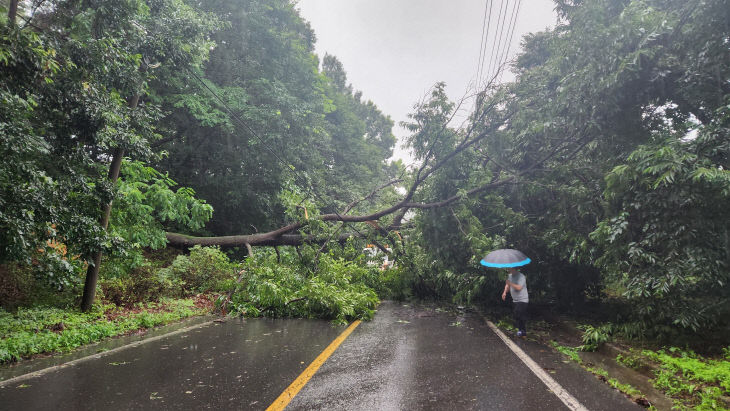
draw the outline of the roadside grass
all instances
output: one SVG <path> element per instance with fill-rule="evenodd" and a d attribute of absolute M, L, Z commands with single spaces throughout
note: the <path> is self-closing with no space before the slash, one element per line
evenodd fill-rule
<path fill-rule="evenodd" d="M 141 303 L 127 308 L 109 304 L 98 305 L 90 312 L 85 313 L 75 309 L 64 309 L 40 306 L 28 308 L 20 308 L 13 313 L 0 309 L 0 364 L 12 362 L 39 354 L 70 351 L 82 345 L 139 330 L 166 324 L 196 315 L 200 315 L 210 312 L 211 305 L 207 299 L 200 296 L 194 299 L 171 299 L 163 298 L 158 302 Z"/>
<path fill-rule="evenodd" d="M 549 342 L 556 350 L 564 355 L 574 362 L 593 374 L 599 379 L 625 395 L 638 404 L 647 407 L 651 410 L 656 409 L 649 404 L 645 395 L 638 389 L 628 384 L 621 383 L 618 379 L 610 377 L 607 371 L 599 367 L 590 366 L 583 362 L 578 353 L 582 346 L 574 347 L 564 346 L 553 340 Z"/>
<path fill-rule="evenodd" d="M 717 359 L 704 358 L 690 350 L 684 350 L 674 347 L 658 350 L 633 350 L 627 355 L 617 355 L 616 362 L 631 369 L 652 368 L 655 378 L 651 380 L 654 386 L 672 399 L 674 405 L 673 409 L 710 411 L 729 410 L 730 402 L 728 398 L 730 391 L 730 361 L 727 354 L 730 348 L 726 349 L 726 357 Z M 630 385 L 622 383 L 614 378 L 610 378 L 607 372 L 600 368 L 587 366 L 581 359 L 578 353 L 583 346 L 574 347 L 564 346 L 552 340 L 551 345 L 561 353 L 595 375 L 600 379 L 631 398 L 638 403 L 642 404 L 643 393 Z"/>
<path fill-rule="evenodd" d="M 621 392 L 634 398 L 639 398 L 645 396 L 639 390 L 629 384 L 624 384 L 616 379 L 609 376 L 608 372 L 603 369 L 599 367 L 587 367 L 587 370 L 598 376 L 600 379 Z"/>
<path fill-rule="evenodd" d="M 571 360 L 579 364 L 579 365 L 583 365 L 583 360 L 579 357 L 578 353 L 579 347 L 570 347 L 561 345 L 555 341 L 551 341 L 551 345 L 558 351 L 569 358 Z"/>
<path fill-rule="evenodd" d="M 727 354 L 730 348 L 726 349 L 726 356 L 715 359 L 703 357 L 690 350 L 685 350 L 675 347 L 670 347 L 655 351 L 645 350 L 616 360 L 628 365 L 651 364 L 655 376 L 653 384 L 672 398 L 677 409 L 716 410 L 728 410 L 730 406 L 730 359 Z"/>
<path fill-rule="evenodd" d="M 503 329 L 513 332 L 517 330 L 516 328 L 511 321 L 512 320 L 505 319 L 501 319 L 497 322 L 496 326 Z"/>

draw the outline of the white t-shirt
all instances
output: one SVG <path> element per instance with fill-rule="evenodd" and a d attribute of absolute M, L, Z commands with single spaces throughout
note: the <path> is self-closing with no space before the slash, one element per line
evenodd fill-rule
<path fill-rule="evenodd" d="M 528 291 L 526 285 L 526 277 L 522 273 L 518 272 L 515 275 L 511 274 L 508 276 L 508 280 L 513 283 L 522 286 L 521 290 L 517 291 L 514 287 L 510 286 L 510 292 L 513 302 L 529 302 Z"/>

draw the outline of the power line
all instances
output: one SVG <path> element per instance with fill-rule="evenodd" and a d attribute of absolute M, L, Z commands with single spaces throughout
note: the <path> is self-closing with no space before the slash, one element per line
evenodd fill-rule
<path fill-rule="evenodd" d="M 493 4 L 493 0 L 489 0 L 485 5 L 485 12 L 483 20 L 482 35 L 480 47 L 479 64 L 477 74 L 477 86 L 481 88 L 481 82 L 486 79 L 491 80 L 502 74 L 501 67 L 508 59 L 516 27 L 517 19 L 521 6 L 522 0 L 518 0 L 512 4 L 512 9 L 510 12 L 510 0 L 501 0 L 500 4 L 500 8 L 495 22 L 496 26 L 493 33 L 490 32 L 491 14 L 491 9 Z M 490 34 L 493 34 L 490 60 L 486 61 L 487 48 L 489 43 Z M 489 20 L 487 20 L 487 9 L 489 9 Z M 485 32 L 485 21 L 487 21 L 486 28 Z M 487 70 L 484 74 L 485 66 Z"/>
<path fill-rule="evenodd" d="M 287 163 L 259 136 L 257 132 L 239 117 L 217 93 L 213 90 L 191 69 L 187 68 L 188 72 L 210 92 L 222 105 L 226 110 L 237 122 L 245 127 L 249 132 L 252 135 L 283 165 L 285 169 L 292 173 L 294 176 L 295 180 L 299 180 L 299 175 L 293 166 Z M 316 192 L 312 184 L 304 179 L 304 184 L 302 184 L 313 196 L 318 198 L 323 204 L 327 204 L 328 202 Z M 334 214 L 341 220 L 344 218 L 337 212 L 336 207 L 333 207 Z M 354 225 L 352 227 L 360 236 L 365 237 Z"/>
<path fill-rule="evenodd" d="M 489 48 L 489 53 L 493 54 L 494 48 L 496 43 L 497 33 L 499 30 L 499 21 L 502 13 L 503 5 L 504 0 L 500 0 L 500 7 L 497 15 L 495 21 L 496 26 L 494 29 L 494 33 L 492 37 L 492 45 L 490 49 Z M 489 69 L 485 74 L 484 72 L 485 67 L 490 68 L 493 57 L 490 56 L 489 60 L 485 60 L 490 36 L 489 31 L 485 40 L 485 59 L 483 59 L 482 63 L 480 77 L 483 79 L 485 78 L 483 75 L 489 76 Z M 484 75 L 481 74 L 482 72 Z"/>
<path fill-rule="evenodd" d="M 480 38 L 480 44 L 479 55 L 477 60 L 476 81 L 477 89 L 479 86 L 479 71 L 481 66 L 481 62 L 484 46 L 484 37 L 485 27 L 487 19 L 487 13 L 489 2 L 489 0 L 485 2 L 484 14 L 482 24 L 482 30 Z"/>
<path fill-rule="evenodd" d="M 488 29 L 487 30 L 483 38 L 484 46 L 484 51 L 480 63 L 479 74 L 480 84 L 486 80 L 488 83 L 491 79 L 488 77 L 484 77 L 489 75 L 491 70 L 490 68 L 494 59 L 494 53 L 497 43 L 498 33 L 500 30 L 500 20 L 504 7 L 504 0 L 500 0 L 500 7 L 496 17 L 495 18 L 495 24 L 496 26 L 493 31 Z M 488 52 L 490 36 L 492 39 L 492 45 Z M 493 5 L 493 0 L 490 6 L 490 21 L 492 16 L 491 8 Z M 491 53 L 490 57 L 487 61 L 487 53 Z M 485 74 L 485 67 L 487 68 L 487 72 Z"/>
<path fill-rule="evenodd" d="M 510 0 L 501 2 L 500 13 L 498 19 L 501 19 L 501 22 L 498 21 L 497 30 L 499 33 L 499 39 L 497 40 L 496 32 L 495 31 L 494 44 L 492 50 L 492 57 L 489 64 L 487 73 L 490 79 L 494 77 L 493 71 L 497 69 L 496 65 L 498 61 L 499 56 L 502 45 L 502 39 L 504 35 L 505 29 L 505 25 L 504 25 L 508 11 Z M 504 9 L 504 14 L 502 14 L 502 9 Z"/>
<path fill-rule="evenodd" d="M 509 55 L 509 51 L 511 47 L 513 37 L 516 27 L 517 18 L 521 6 L 522 0 L 518 0 L 516 9 L 513 9 L 512 26 L 506 50 L 504 54 L 503 53 L 502 64 L 506 62 Z"/>
<path fill-rule="evenodd" d="M 485 55 L 486 47 L 486 39 L 488 38 L 489 28 L 491 21 L 491 10 L 493 2 L 492 0 L 487 0 L 485 3 L 484 17 L 483 17 L 480 49 L 477 66 L 476 79 L 476 85 L 478 90 L 481 86 L 481 72 Z M 487 12 L 489 9 L 489 19 L 487 19 Z M 486 36 L 485 33 L 485 24 L 486 26 Z"/>

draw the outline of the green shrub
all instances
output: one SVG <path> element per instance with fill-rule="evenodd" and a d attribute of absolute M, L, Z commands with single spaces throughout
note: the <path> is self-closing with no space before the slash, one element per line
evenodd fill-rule
<path fill-rule="evenodd" d="M 136 302 L 128 299 L 129 292 L 128 291 L 131 287 L 132 280 L 128 278 L 116 278 L 103 279 L 99 281 L 99 287 L 102 293 L 98 297 L 119 306 L 125 305 Z"/>
<path fill-rule="evenodd" d="M 162 269 L 158 272 L 160 277 L 173 283 L 180 284 L 186 294 L 191 294 L 221 289 L 225 281 L 234 277 L 236 270 L 236 265 L 217 247 L 205 247 L 195 246 L 190 251 L 189 256 L 181 255 L 177 256 L 170 266 Z"/>
<path fill-rule="evenodd" d="M 33 289 L 35 282 L 32 273 L 30 269 L 22 270 L 20 266 L 16 264 L 2 264 L 0 267 L 0 302 L 5 309 L 12 309 L 26 302 Z"/>
<path fill-rule="evenodd" d="M 75 281 L 69 281 L 65 287 L 50 286 L 46 280 L 38 276 L 38 267 L 16 263 L 0 264 L 0 304 L 4 309 L 11 310 L 32 304 L 39 304 L 53 306 L 64 306 L 76 303 L 77 297 L 81 294 L 82 280 L 81 274 Z"/>
<path fill-rule="evenodd" d="M 613 327 L 611 323 L 596 327 L 589 325 L 580 326 L 584 331 L 582 337 L 583 345 L 579 346 L 582 351 L 595 351 L 603 344 L 611 340 L 611 335 Z"/>
<path fill-rule="evenodd" d="M 150 266 L 142 266 L 135 269 L 127 276 L 102 279 L 99 284 L 102 294 L 103 299 L 118 306 L 131 306 L 138 303 L 159 301 L 161 297 L 180 297 L 183 293 L 182 287 L 180 283 L 162 276 L 155 272 L 154 268 Z"/>
<path fill-rule="evenodd" d="M 398 267 L 396 268 L 386 269 L 380 273 L 378 287 L 375 289 L 380 297 L 402 301 L 412 297 L 412 293 L 410 287 L 411 280 L 408 277 L 408 273 L 402 268 Z"/>
<path fill-rule="evenodd" d="M 245 274 L 240 284 L 228 283 L 232 286 L 233 295 L 228 308 L 243 315 L 253 316 L 295 317 L 328 319 L 338 323 L 345 323 L 356 318 L 369 319 L 374 315 L 374 310 L 379 301 L 376 292 L 368 285 L 377 280 L 372 272 L 366 267 L 326 254 L 321 255 L 315 272 L 311 271 L 308 264 L 299 262 L 290 252 L 282 252 L 282 263 L 278 263 L 274 254 L 266 250 L 261 250 L 255 257 L 246 261 L 244 266 Z"/>

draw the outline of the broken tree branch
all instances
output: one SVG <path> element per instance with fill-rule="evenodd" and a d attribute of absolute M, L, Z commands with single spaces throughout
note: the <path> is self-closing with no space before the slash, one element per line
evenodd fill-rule
<path fill-rule="evenodd" d="M 504 175 L 500 172 L 495 173 L 488 182 L 461 193 L 439 200 L 430 202 L 422 201 L 412 201 L 416 193 L 427 179 L 467 149 L 474 146 L 507 125 L 513 113 L 504 113 L 477 128 L 474 124 L 467 130 L 463 138 L 445 155 L 437 159 L 431 154 L 435 143 L 431 143 L 423 162 L 415 172 L 413 181 L 400 201 L 390 206 L 375 212 L 363 215 L 346 215 L 356 204 L 373 196 L 382 189 L 401 181 L 401 179 L 395 179 L 378 187 L 362 199 L 349 204 L 343 213 L 321 214 L 318 219 L 325 222 L 355 223 L 362 222 L 372 224 L 375 229 L 385 235 L 401 226 L 404 217 L 409 209 L 430 209 L 444 207 L 462 199 L 470 197 L 485 191 L 509 184 L 516 184 L 523 175 L 535 171 L 543 164 L 561 153 L 569 152 L 571 156 L 580 151 L 589 140 L 584 136 L 575 140 L 576 135 L 582 134 L 586 130 L 576 132 L 565 138 L 545 155 L 528 166 L 521 169 L 506 168 L 498 164 L 500 170 L 509 170 L 509 174 Z M 195 245 L 246 246 L 252 255 L 251 246 L 282 246 L 286 245 L 297 246 L 307 243 L 327 243 L 329 239 L 297 234 L 308 222 L 298 221 L 266 233 L 215 237 L 195 237 L 174 233 L 166 233 L 169 244 L 176 247 L 190 247 Z M 480 108 L 475 118 L 484 121 L 488 113 L 496 109 L 496 102 L 491 101 Z M 394 220 L 387 228 L 383 228 L 375 222 L 395 212 Z M 356 234 L 344 233 L 337 238 L 340 244 Z M 493 156 L 482 154 L 493 160 Z"/>

